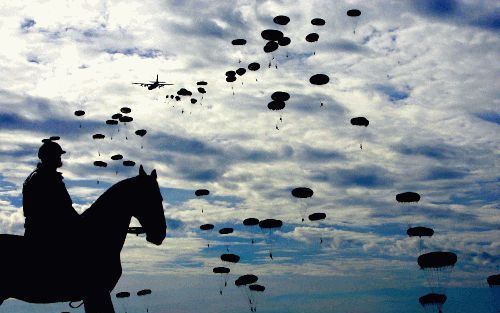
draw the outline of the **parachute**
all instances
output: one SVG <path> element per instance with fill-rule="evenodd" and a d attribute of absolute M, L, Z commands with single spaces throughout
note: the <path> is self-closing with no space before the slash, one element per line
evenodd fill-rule
<path fill-rule="evenodd" d="M 133 118 L 129 116 L 120 116 L 119 119 L 120 122 L 124 123 L 125 127 L 127 127 L 127 123 L 132 122 L 133 120 Z M 128 136 L 127 133 L 125 137 L 126 139 L 127 140 L 128 140 Z M 125 128 L 126 130 L 126 134 L 127 132 L 127 128 Z"/>
<path fill-rule="evenodd" d="M 317 26 L 324 26 L 326 23 L 324 19 L 320 18 L 315 18 L 311 20 L 311 24 Z"/>
<path fill-rule="evenodd" d="M 244 39 L 236 39 L 232 40 L 232 45 L 244 45 L 248 42 Z"/>
<path fill-rule="evenodd" d="M 359 137 L 358 141 L 360 142 L 360 149 L 362 149 L 362 145 L 364 140 L 365 134 L 364 136 L 365 129 L 369 124 L 369 120 L 364 117 L 356 117 L 351 119 L 351 125 L 356 126 L 364 126 L 364 128 L 361 128 L 359 131 L 358 137 Z"/>
<path fill-rule="evenodd" d="M 317 42 L 319 39 L 319 34 L 315 33 L 311 33 L 309 34 L 305 37 L 306 41 L 311 43 L 313 42 Z"/>
<path fill-rule="evenodd" d="M 313 196 L 313 192 L 310 188 L 304 187 L 300 187 L 293 189 L 291 192 L 292 196 L 299 199 L 304 199 L 309 198 Z M 306 214 L 307 214 L 307 206 L 305 201 L 304 200 L 300 200 L 299 211 L 301 215 L 302 221 L 303 222 L 304 222 Z"/>
<path fill-rule="evenodd" d="M 216 267 L 214 268 L 213 269 L 213 273 L 216 274 L 220 274 L 219 293 L 222 296 L 223 288 L 227 286 L 228 276 L 229 278 L 230 269 L 226 267 Z"/>
<path fill-rule="evenodd" d="M 136 163 L 135 162 L 130 160 L 125 160 L 127 161 L 123 161 L 123 165 L 126 167 L 131 167 L 135 166 Z"/>
<path fill-rule="evenodd" d="M 98 134 L 95 134 L 91 137 L 95 140 L 99 140 L 99 141 L 105 138 L 105 135 L 97 133 Z M 98 156 L 100 156 L 100 144 L 98 144 Z"/>
<path fill-rule="evenodd" d="M 121 113 L 127 114 L 131 113 L 131 109 L 127 107 L 122 107 L 120 110 Z"/>
<path fill-rule="evenodd" d="M 122 114 L 121 113 L 117 113 L 112 115 L 112 119 L 119 120 L 122 116 Z"/>
<path fill-rule="evenodd" d="M 196 85 L 201 86 L 205 86 L 209 84 L 205 81 L 200 81 L 196 83 L 198 84 Z"/>
<path fill-rule="evenodd" d="M 256 218 L 248 218 L 243 221 L 243 225 L 249 227 L 255 226 L 259 224 L 259 220 Z M 254 240 L 252 237 L 251 242 L 253 244 L 254 244 Z"/>
<path fill-rule="evenodd" d="M 418 258 L 418 264 L 425 273 L 429 286 L 433 292 L 444 292 L 445 285 L 449 279 L 452 270 L 457 261 L 457 257 L 455 253 L 449 252 L 444 252 L 438 251 L 436 252 L 432 252 L 420 255 Z"/>
<path fill-rule="evenodd" d="M 281 15 L 279 15 L 273 18 L 273 22 L 279 25 L 286 25 L 290 22 L 290 18 L 287 16 Z"/>
<path fill-rule="evenodd" d="M 142 305 L 145 309 L 146 312 L 149 312 L 150 301 L 150 297 L 148 296 L 153 292 L 149 289 L 144 289 L 137 292 L 137 296 L 140 297 L 142 304 Z"/>
<path fill-rule="evenodd" d="M 205 189 L 199 189 L 195 191 L 195 195 L 198 197 L 206 196 L 210 194 L 209 190 Z M 204 213 L 204 209 L 202 208 L 201 212 Z"/>
<path fill-rule="evenodd" d="M 272 100 L 277 101 L 282 101 L 284 102 L 289 100 L 290 98 L 290 97 L 289 93 L 281 91 L 276 91 L 278 92 L 274 92 L 271 96 Z"/>
<path fill-rule="evenodd" d="M 359 17 L 361 15 L 361 11 L 357 9 L 351 9 L 346 12 L 347 16 L 348 16 L 352 19 L 353 29 L 353 34 L 357 33 L 356 32 L 356 29 Z"/>
<path fill-rule="evenodd" d="M 243 275 L 238 278 L 235 282 L 235 284 L 242 292 L 245 296 L 252 310 L 253 306 L 251 299 L 252 297 L 249 285 L 255 284 L 259 278 L 255 275 L 251 274 L 246 274 L 248 275 Z"/>
<path fill-rule="evenodd" d="M 274 41 L 269 41 L 264 47 L 263 49 L 265 53 L 270 53 L 276 51 L 279 47 L 278 43 Z"/>
<path fill-rule="evenodd" d="M 409 229 L 415 221 L 414 218 L 414 214 L 411 213 L 418 207 L 417 205 L 420 200 L 421 196 L 417 193 L 413 192 L 404 192 L 396 195 L 396 201 L 397 201 L 399 205 L 401 205 L 405 212 L 401 213 L 404 215 L 408 215 L 410 216 L 407 218 L 407 222 Z"/>
<path fill-rule="evenodd" d="M 318 224 L 320 224 L 320 221 L 324 220 L 326 218 L 326 214 L 325 213 L 317 212 L 319 213 L 314 213 L 309 215 L 308 217 L 311 222 L 318 222 Z M 321 236 L 320 239 L 320 244 L 324 243 L 323 242 L 323 236 Z M 319 226 L 321 225 L 317 225 Z"/>
<path fill-rule="evenodd" d="M 275 111 L 280 110 L 281 110 L 286 106 L 285 102 L 281 101 L 272 101 L 268 103 L 268 109 Z"/>
<path fill-rule="evenodd" d="M 420 227 L 412 227 L 407 230 L 407 235 L 410 237 L 430 237 L 434 234 L 434 230 L 430 228 L 424 227 L 418 226 Z"/>
<path fill-rule="evenodd" d="M 113 126 L 118 125 L 118 121 L 113 119 L 107 119 L 105 123 L 110 126 Z M 114 129 L 115 128 L 113 128 L 110 133 L 110 137 L 111 141 L 113 139 Z"/>
<path fill-rule="evenodd" d="M 112 156 L 111 155 L 111 160 L 116 161 L 124 159 L 122 158 L 124 157 L 120 154 L 116 154 Z M 119 174 L 118 173 L 118 167 L 115 166 L 115 175 Z"/>
<path fill-rule="evenodd" d="M 249 64 L 247 68 L 251 71 L 256 71 L 260 69 L 260 64 L 256 62 L 253 62 Z"/>
<path fill-rule="evenodd" d="M 446 295 L 442 294 L 430 293 L 419 298 L 419 302 L 424 309 L 428 310 L 429 308 L 429 312 L 435 312 L 436 307 L 437 308 L 439 313 L 443 312 L 442 311 L 442 307 L 446 301 L 447 299 Z"/>
<path fill-rule="evenodd" d="M 55 141 L 60 140 L 60 136 L 52 136 L 48 139 L 51 141 Z"/>
<path fill-rule="evenodd" d="M 93 165 L 97 167 L 101 167 L 103 168 L 107 167 L 107 163 L 103 161 L 94 161 Z"/>
<path fill-rule="evenodd" d="M 232 263 L 234 264 L 239 262 L 241 257 L 235 254 L 222 254 L 220 257 L 220 258 L 223 262 Z"/>
<path fill-rule="evenodd" d="M 249 285 L 248 287 L 250 291 L 250 308 L 251 312 L 256 312 L 257 307 L 258 299 L 263 292 L 265 291 L 265 287 L 261 285 L 257 284 L 251 284 L 253 285 Z"/>
<path fill-rule="evenodd" d="M 129 292 L 121 291 L 123 292 L 119 292 L 115 295 L 119 302 L 123 312 L 127 312 L 127 311 L 129 304 L 130 293 Z"/>
<path fill-rule="evenodd" d="M 75 116 L 79 117 L 83 117 L 85 115 L 85 111 L 81 110 L 76 110 L 74 113 Z M 80 129 L 82 126 L 80 121 L 79 126 Z"/>
<path fill-rule="evenodd" d="M 234 232 L 234 229 L 232 228 L 223 228 L 219 230 L 219 234 L 222 235 L 228 235 Z M 223 240 L 226 242 L 226 251 L 229 251 L 229 242 L 228 244 L 227 239 Z M 225 237 L 226 236 L 222 237 L 225 238 Z"/>
<path fill-rule="evenodd" d="M 212 224 L 204 224 L 200 226 L 200 230 L 205 231 L 203 232 L 207 233 L 207 236 L 208 238 L 214 228 L 214 225 Z M 208 241 L 207 246 L 208 247 L 210 247 L 210 243 Z"/>
<path fill-rule="evenodd" d="M 236 74 L 239 76 L 241 76 L 245 74 L 246 73 L 246 69 L 244 68 L 239 68 L 236 70 Z"/>
<path fill-rule="evenodd" d="M 273 219 L 266 219 L 259 222 L 259 226 L 262 232 L 265 234 L 266 238 L 266 243 L 268 244 L 269 248 L 269 255 L 272 260 L 273 258 L 273 245 L 275 241 L 274 234 L 274 232 L 278 230 L 282 227 L 283 223 L 281 220 Z"/>
<path fill-rule="evenodd" d="M 141 137 L 141 138 L 145 136 L 147 134 L 147 130 L 143 129 L 138 129 L 140 130 L 136 130 L 135 133 L 137 135 Z M 141 141 L 141 149 L 143 149 L 143 144 Z"/>
<path fill-rule="evenodd" d="M 281 31 L 272 29 L 267 29 L 261 32 L 261 34 L 262 38 L 269 41 L 279 41 L 282 37 L 283 39 L 284 35 Z"/>
<path fill-rule="evenodd" d="M 284 37 L 279 40 L 278 41 L 278 45 L 281 46 L 287 46 L 291 43 L 291 39 L 288 37 Z"/>
<path fill-rule="evenodd" d="M 329 82 L 329 78 L 327 75 L 323 74 L 316 74 L 312 76 L 311 76 L 309 80 L 311 84 L 318 85 L 323 85 L 328 83 Z"/>
<path fill-rule="evenodd" d="M 420 198 L 420 196 L 418 193 L 412 192 L 405 192 L 396 195 L 396 201 L 400 203 L 406 203 L 415 202 L 419 202 Z"/>

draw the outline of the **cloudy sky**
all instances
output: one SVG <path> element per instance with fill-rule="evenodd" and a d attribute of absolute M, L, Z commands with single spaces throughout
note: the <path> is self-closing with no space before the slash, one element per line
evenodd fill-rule
<path fill-rule="evenodd" d="M 248 299 L 233 283 L 238 276 L 252 272 L 267 289 L 258 300 L 258 312 L 422 312 L 418 297 L 430 292 L 424 271 L 419 270 L 416 259 L 420 252 L 418 242 L 405 234 L 409 224 L 434 228 L 435 236 L 424 241 L 423 251 L 453 251 L 459 259 L 447 282 L 447 312 L 489 312 L 491 296 L 485 278 L 500 271 L 499 142 L 500 5 L 494 0 L 342 1 L 279 0 L 269 1 L 147 0 L 143 1 L 20 1 L 0 3 L 0 69 L 0 233 L 23 234 L 22 183 L 37 164 L 37 151 L 43 138 L 57 135 L 66 154 L 61 169 L 75 208 L 81 212 L 111 185 L 138 172 L 138 167 L 126 168 L 109 158 L 118 153 L 158 173 L 168 227 L 167 238 L 159 248 L 150 244 L 142 237 L 129 236 L 122 252 L 123 276 L 113 293 L 151 288 L 150 312 L 249 312 Z M 219 295 L 218 278 L 211 269 L 222 264 L 218 256 L 227 250 L 241 256 L 241 262 L 234 267 L 223 296 Z M 67 304 L 34 305 L 8 299 L 1 307 L 1 312 L 57 312 L 70 310 Z M 249 217 L 281 219 L 285 225 L 268 239 L 258 230 L 242 226 L 242 220 Z M 261 30 L 277 28 L 291 39 L 291 44 L 266 55 Z M 104 123 L 123 107 L 130 107 L 134 122 L 112 128 Z M 291 96 L 282 112 L 270 111 L 267 106 L 274 91 L 287 91 Z M 254 73 L 249 71 L 232 83 L 225 82 L 225 72 L 246 66 L 257 61 L 262 67 Z M 417 205 L 399 205 L 394 195 L 406 191 L 418 192 L 422 198 Z M 156 79 L 175 85 L 150 91 L 132 83 Z M 313 197 L 299 202 L 289 191 L 302 185 L 315 191 Z M 302 211 L 327 213 L 323 223 L 300 222 Z M 165 98 L 182 88 L 193 91 L 194 105 L 187 96 L 178 101 Z M 308 78 L 319 73 L 330 76 L 328 85 L 311 85 Z M 367 128 L 350 125 L 351 117 L 365 116 L 370 122 Z M 286 27 L 272 23 L 277 14 L 291 17 Z M 198 229 L 204 223 L 214 223 L 215 231 L 207 236 Z M 216 231 L 223 227 L 235 227 L 232 236 L 220 237 Z M 318 43 L 305 42 L 306 34 L 319 33 Z M 210 196 L 196 198 L 195 189 L 210 189 Z M 197 90 L 197 81 L 208 81 L 203 97 Z M 361 9 L 360 18 L 347 17 L 346 10 Z M 310 20 L 319 17 L 327 21 L 325 26 L 313 26 Z M 96 159 L 110 163 L 106 169 L 92 166 Z M 236 37 L 248 40 L 245 46 L 230 45 Z M 137 297 L 131 297 L 129 307 L 141 308 Z M 91 139 L 96 132 L 107 135 L 101 142 Z M 148 132 L 142 139 L 133 132 L 145 128 Z M 121 304 L 114 297 L 116 312 L 123 312 Z M 85 110 L 84 117 L 75 117 L 74 110 Z M 268 257 L 271 241 L 274 261 Z"/>

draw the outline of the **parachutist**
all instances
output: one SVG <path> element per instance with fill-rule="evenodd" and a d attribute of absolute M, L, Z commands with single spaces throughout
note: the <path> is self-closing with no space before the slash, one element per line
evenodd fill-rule
<path fill-rule="evenodd" d="M 276 130 L 279 130 L 279 128 L 277 124 L 276 126 Z"/>
<path fill-rule="evenodd" d="M 275 66 L 276 69 L 278 69 L 277 63 Z"/>
<path fill-rule="evenodd" d="M 304 222 L 304 218 L 302 218 L 302 222 Z"/>
<path fill-rule="evenodd" d="M 322 108 L 324 106 L 323 102 L 321 102 L 320 105 Z"/>
<path fill-rule="evenodd" d="M 323 239 L 321 237 L 320 239 L 320 244 L 324 243 L 323 242 Z"/>
<path fill-rule="evenodd" d="M 269 255 L 272 260 L 273 260 L 273 256 L 271 251 Z"/>
<path fill-rule="evenodd" d="M 252 238 L 251 243 L 254 244 L 254 239 L 253 240 Z"/>
<path fill-rule="evenodd" d="M 280 117 L 280 122 L 283 122 L 282 117 Z"/>
<path fill-rule="evenodd" d="M 222 290 L 219 291 L 220 295 L 222 295 Z"/>
<path fill-rule="evenodd" d="M 362 144 L 360 144 L 360 148 L 362 151 Z"/>
<path fill-rule="evenodd" d="M 225 283 L 225 287 L 227 287 L 227 280 Z"/>

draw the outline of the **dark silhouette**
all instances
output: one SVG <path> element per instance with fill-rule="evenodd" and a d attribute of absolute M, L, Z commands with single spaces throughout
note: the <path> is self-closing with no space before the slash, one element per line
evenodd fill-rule
<path fill-rule="evenodd" d="M 80 216 L 80 226 L 70 231 L 65 219 L 70 213 L 52 214 L 52 220 L 44 217 L 35 224 L 35 229 L 29 223 L 26 231 L 36 230 L 36 237 L 32 236 L 27 237 L 5 234 L 0 235 L 0 250 L 2 254 L 0 261 L 0 305 L 5 299 L 13 298 L 32 303 L 45 303 L 79 301 L 83 300 L 86 313 L 115 313 L 110 294 L 122 274 L 120 256 L 132 215 L 136 217 L 146 232 L 146 240 L 160 246 L 166 235 L 166 223 L 163 210 L 162 199 L 155 170 L 148 176 L 140 165 L 139 175 L 116 183 L 97 199 L 95 203 Z M 61 201 L 57 213 L 71 210 L 71 201 L 69 197 L 56 199 L 54 194 L 51 201 L 45 200 L 46 194 L 42 192 L 44 209 L 39 202 L 32 205 L 39 210 L 49 212 L 53 207 L 55 202 Z M 42 186 L 42 190 L 46 190 L 53 186 Z M 41 224 L 42 220 L 49 224 Z"/>
<path fill-rule="evenodd" d="M 168 85 L 174 85 L 172 84 L 158 81 L 158 76 L 157 74 L 156 81 L 150 81 L 150 83 L 131 83 L 133 84 L 137 84 L 141 86 L 142 87 L 146 87 L 149 89 L 147 90 L 152 90 L 156 88 L 160 88 L 165 86 Z"/>

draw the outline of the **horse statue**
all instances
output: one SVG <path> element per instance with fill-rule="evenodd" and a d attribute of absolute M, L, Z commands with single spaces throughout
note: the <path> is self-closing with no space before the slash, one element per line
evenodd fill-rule
<path fill-rule="evenodd" d="M 83 301 L 85 313 L 115 313 L 110 294 L 122 274 L 120 255 L 132 216 L 137 218 L 146 233 L 146 240 L 156 245 L 161 245 L 166 235 L 166 226 L 160 190 L 157 181 L 157 175 L 155 170 L 148 176 L 141 165 L 137 176 L 120 181 L 103 193 L 81 216 L 81 227 L 73 238 L 64 238 L 64 246 L 53 247 L 50 242 L 31 244 L 22 236 L 0 234 L 0 304 L 9 297 L 31 303 L 46 303 Z"/>

